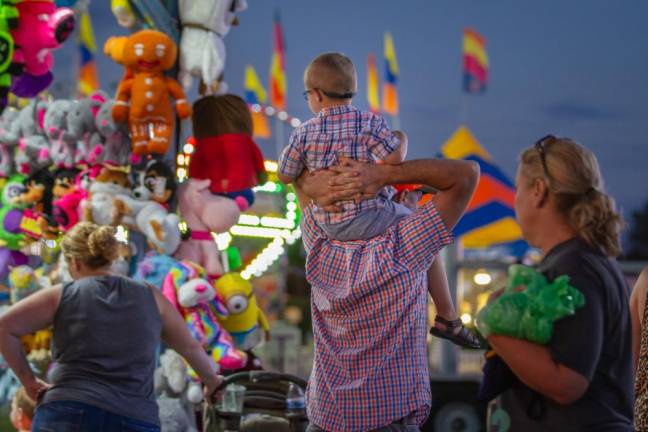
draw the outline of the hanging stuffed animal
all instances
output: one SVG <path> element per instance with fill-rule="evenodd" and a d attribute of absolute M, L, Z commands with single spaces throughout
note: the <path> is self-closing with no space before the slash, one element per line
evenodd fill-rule
<path fill-rule="evenodd" d="M 94 181 L 90 184 L 88 202 L 84 210 L 84 220 L 91 221 L 101 225 L 109 225 L 113 224 L 115 211 L 114 202 L 115 197 L 119 195 L 125 196 L 129 194 L 130 190 L 129 169 L 126 167 L 115 166 L 107 163 L 102 165 L 99 173 Z"/>
<path fill-rule="evenodd" d="M 8 178 L 0 194 L 0 198 L 2 205 L 0 208 L 0 280 L 4 280 L 7 275 L 9 270 L 9 266 L 14 266 L 27 264 L 28 260 L 27 256 L 20 251 L 24 246 L 26 242 L 25 236 L 20 230 L 23 213 L 23 209 L 13 204 L 13 199 L 21 195 L 25 190 L 24 183 L 25 177 L 21 175 L 15 175 Z"/>
<path fill-rule="evenodd" d="M 13 37 L 10 32 L 11 28 L 16 28 L 18 24 L 18 11 L 14 4 L 8 4 L 3 0 L 0 4 L 0 110 L 7 106 L 9 91 L 11 87 L 12 79 L 12 75 L 20 75 L 23 71 L 22 65 L 14 61 L 14 53 L 15 45 Z"/>
<path fill-rule="evenodd" d="M 129 161 L 131 147 L 127 129 L 123 123 L 116 123 L 112 117 L 112 112 L 115 102 L 113 98 L 103 103 L 96 115 L 95 121 L 98 132 L 102 135 L 104 142 L 104 151 L 100 159 L 104 162 L 109 162 L 118 165 L 126 165 Z"/>
<path fill-rule="evenodd" d="M 50 85 L 53 79 L 51 71 L 53 64 L 53 56 L 51 50 L 58 48 L 73 32 L 75 24 L 74 12 L 68 8 L 57 8 L 53 0 L 23 0 L 16 4 L 19 14 L 19 22 L 17 28 L 10 30 L 16 47 L 14 56 L 18 62 L 23 64 L 24 70 L 22 74 L 14 79 L 12 83 L 12 92 L 20 97 L 33 98 Z"/>
<path fill-rule="evenodd" d="M 206 269 L 209 278 L 212 282 L 224 273 L 219 249 L 211 233 L 224 233 L 237 223 L 241 211 L 234 201 L 226 197 L 214 195 L 209 192 L 210 180 L 201 180 L 189 179 L 180 185 L 178 189 L 178 200 L 180 212 L 190 231 L 190 237 L 182 242 L 176 254 L 178 258 L 198 263 Z"/>
<path fill-rule="evenodd" d="M 217 316 L 226 314 L 227 310 L 211 284 L 207 281 L 204 269 L 197 264 L 187 261 L 181 261 L 170 270 L 165 279 L 162 290 L 163 294 L 177 309 L 183 317 L 189 328 L 192 337 L 197 340 L 223 370 L 234 371 L 245 366 L 247 359 L 246 354 L 234 348 L 233 342 L 230 335 L 220 326 Z"/>
<path fill-rule="evenodd" d="M 223 39 L 229 31 L 231 26 L 237 24 L 235 13 L 243 11 L 247 8 L 247 2 L 243 0 L 179 0 L 180 21 L 182 28 L 180 47 L 180 65 L 179 78 L 185 89 L 190 89 L 193 77 L 199 78 L 201 83 L 201 94 L 224 93 L 228 90 L 221 78 L 225 67 L 226 53 Z"/>
<path fill-rule="evenodd" d="M 175 191 L 175 180 L 172 175 L 168 177 L 160 177 L 155 170 L 171 173 L 171 170 L 159 161 L 151 160 L 144 171 L 135 174 L 135 186 L 131 194 L 125 195 L 117 195 L 114 202 L 117 213 L 113 224 L 124 223 L 137 229 L 145 235 L 150 245 L 161 253 L 166 254 L 173 254 L 180 244 L 181 236 L 178 217 L 175 213 L 171 213 L 165 205 Z"/>
<path fill-rule="evenodd" d="M 130 4 L 129 0 L 111 0 L 111 9 L 117 20 L 120 26 L 128 28 L 132 28 L 136 25 L 137 21 L 131 5 Z"/>
<path fill-rule="evenodd" d="M 63 99 L 57 99 L 50 103 L 44 116 L 43 127 L 50 141 L 51 147 L 51 158 L 56 167 L 61 167 L 72 168 L 75 164 L 75 157 L 77 146 L 77 139 L 68 129 L 68 115 L 74 108 L 74 101 Z"/>
<path fill-rule="evenodd" d="M 49 141 L 44 130 L 44 119 L 49 104 L 47 101 L 34 99 L 22 109 L 15 120 L 11 124 L 9 129 L 4 135 L 7 143 L 18 146 L 15 161 L 17 169 L 21 174 L 28 174 L 51 164 L 50 149 Z"/>
<path fill-rule="evenodd" d="M 103 139 L 96 125 L 96 118 L 101 106 L 107 99 L 107 95 L 99 90 L 88 97 L 82 99 L 75 103 L 67 116 L 67 125 L 69 133 L 78 142 L 78 146 L 75 159 L 77 164 L 84 164 L 82 163 L 94 164 L 98 163 L 103 152 Z"/>
<path fill-rule="evenodd" d="M 76 179 L 79 174 L 78 169 L 59 169 L 54 174 L 53 200 L 52 209 L 53 218 L 56 225 L 60 231 L 66 232 L 79 222 L 79 208 L 82 200 L 86 195 L 81 189 L 77 187 Z"/>
<path fill-rule="evenodd" d="M 137 268 L 135 273 L 133 279 L 145 282 L 150 284 L 161 290 L 165 279 L 171 268 L 177 264 L 177 260 L 167 255 L 163 255 L 152 249 L 147 252 L 144 256 L 137 264 Z"/>
<path fill-rule="evenodd" d="M 237 348 L 246 351 L 253 349 L 263 341 L 263 331 L 269 339 L 269 323 L 263 311 L 258 307 L 251 283 L 243 278 L 239 273 L 228 273 L 219 278 L 215 283 L 216 290 L 221 295 L 229 313 L 220 319 L 221 324 L 231 335 Z"/>
<path fill-rule="evenodd" d="M 17 120 L 19 113 L 20 112 L 12 108 L 5 108 L 5 109 L 0 116 L 0 177 L 8 177 L 15 173 L 15 159 L 14 155 L 17 142 L 8 139 L 7 134 L 13 122 Z"/>
<path fill-rule="evenodd" d="M 252 119 L 247 104 L 240 97 L 233 95 L 224 95 L 220 96 L 207 96 L 195 102 L 192 120 L 196 145 L 189 167 L 189 177 L 195 179 L 211 179 L 210 192 L 234 199 L 243 212 L 254 203 L 253 187 L 267 180 L 262 153 L 252 138 Z"/>
<path fill-rule="evenodd" d="M 48 167 L 39 170 L 30 175 L 25 181 L 25 192 L 13 199 L 13 204 L 25 208 L 20 228 L 22 232 L 32 239 L 39 239 L 42 237 L 55 238 L 58 232 L 53 221 L 52 214 L 52 190 L 54 186 L 54 178 Z M 51 226 L 54 230 L 49 230 Z"/>
<path fill-rule="evenodd" d="M 132 77 L 125 76 L 120 83 L 113 112 L 113 118 L 118 122 L 128 122 L 134 154 L 165 154 L 170 146 L 174 124 L 174 111 L 169 97 L 174 97 L 178 117 L 182 119 L 191 116 L 191 108 L 181 87 L 174 79 L 164 75 L 164 71 L 173 67 L 177 56 L 177 48 L 173 41 L 165 34 L 154 30 L 142 30 L 128 37 L 124 45 L 121 60 L 127 69 L 132 71 Z"/>

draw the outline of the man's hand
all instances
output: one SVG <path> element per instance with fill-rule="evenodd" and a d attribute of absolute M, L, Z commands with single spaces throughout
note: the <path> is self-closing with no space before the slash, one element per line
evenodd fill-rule
<path fill-rule="evenodd" d="M 336 198 L 342 196 L 347 199 L 351 197 L 357 200 L 374 198 L 379 191 L 384 185 L 379 172 L 381 166 L 373 163 L 361 162 L 345 157 L 339 157 L 340 165 L 329 167 L 329 169 L 337 174 L 329 180 L 329 185 L 333 194 Z"/>

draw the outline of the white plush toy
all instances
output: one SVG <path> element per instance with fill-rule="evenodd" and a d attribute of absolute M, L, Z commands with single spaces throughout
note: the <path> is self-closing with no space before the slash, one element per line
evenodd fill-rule
<path fill-rule="evenodd" d="M 160 416 L 162 432 L 196 432 L 194 410 L 188 394 L 189 379 L 185 363 L 181 356 L 168 348 L 160 357 L 160 366 L 154 373 L 155 390 Z M 202 399 L 202 394 L 197 403 Z"/>
<path fill-rule="evenodd" d="M 179 0 L 179 7 L 182 30 L 179 61 L 180 66 L 179 79 L 183 86 L 187 89 L 191 86 L 192 76 L 199 78 L 204 85 L 207 95 L 215 92 L 222 93 L 226 91 L 226 85 L 220 81 L 225 65 L 226 52 L 223 40 L 236 20 L 236 13 L 247 9 L 247 0 Z"/>
<path fill-rule="evenodd" d="M 145 235 L 150 244 L 160 253 L 166 255 L 172 255 L 178 248 L 181 241 L 181 235 L 179 227 L 179 217 L 174 213 L 169 212 L 166 208 L 156 201 L 150 200 L 146 197 L 138 197 L 137 199 L 128 194 L 120 194 L 115 197 L 114 201 L 116 212 L 112 220 L 134 227 Z"/>
<path fill-rule="evenodd" d="M 100 225 L 110 225 L 114 223 L 115 203 L 115 198 L 119 195 L 128 195 L 130 191 L 130 182 L 127 167 L 116 166 L 108 164 L 104 164 L 95 180 L 91 185 L 89 189 L 89 197 L 87 205 L 84 209 L 84 220 L 92 221 Z"/>

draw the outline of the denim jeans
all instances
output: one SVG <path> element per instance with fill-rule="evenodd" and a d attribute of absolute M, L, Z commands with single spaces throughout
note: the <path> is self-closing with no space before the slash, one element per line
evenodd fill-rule
<path fill-rule="evenodd" d="M 154 424 L 118 415 L 84 403 L 72 401 L 56 401 L 37 406 L 32 426 L 32 432 L 160 432 L 160 427 Z"/>

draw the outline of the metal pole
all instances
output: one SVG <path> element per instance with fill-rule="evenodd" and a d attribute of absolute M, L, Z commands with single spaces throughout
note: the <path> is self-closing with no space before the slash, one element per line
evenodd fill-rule
<path fill-rule="evenodd" d="M 276 156 L 275 160 L 278 160 L 281 153 L 283 149 L 286 144 L 285 135 L 284 122 L 277 117 L 276 118 L 276 122 L 275 145 L 275 150 Z"/>
<path fill-rule="evenodd" d="M 456 307 L 457 304 L 457 297 L 458 273 L 459 269 L 458 262 L 458 248 L 456 243 L 446 247 L 442 252 L 442 256 L 444 260 L 447 275 L 451 298 Z M 449 341 L 443 340 L 441 343 L 441 365 L 440 369 L 442 374 L 448 376 L 456 375 L 458 363 L 458 347 Z"/>

